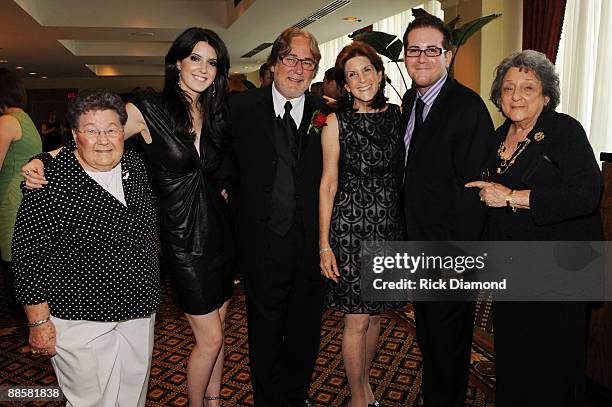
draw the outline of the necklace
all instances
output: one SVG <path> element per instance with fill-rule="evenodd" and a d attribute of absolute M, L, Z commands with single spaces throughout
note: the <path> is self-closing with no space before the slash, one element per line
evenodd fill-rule
<path fill-rule="evenodd" d="M 531 141 L 528 137 L 526 140 L 519 142 L 517 148 L 510 158 L 507 159 L 503 158 L 506 148 L 503 141 L 501 142 L 497 152 L 498 156 L 500 159 L 500 164 L 497 170 L 497 174 L 504 174 L 515 162 L 518 157 L 525 149 L 529 145 Z"/>

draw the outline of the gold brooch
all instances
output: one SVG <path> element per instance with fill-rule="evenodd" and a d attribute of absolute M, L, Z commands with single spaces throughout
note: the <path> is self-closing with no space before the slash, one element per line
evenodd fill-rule
<path fill-rule="evenodd" d="M 534 136 L 534 140 L 538 142 L 542 140 L 545 136 L 543 132 L 537 132 Z"/>

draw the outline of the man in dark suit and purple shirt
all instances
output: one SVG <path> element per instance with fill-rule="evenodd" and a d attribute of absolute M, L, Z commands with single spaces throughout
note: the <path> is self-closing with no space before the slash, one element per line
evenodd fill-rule
<path fill-rule="evenodd" d="M 233 145 L 240 173 L 240 182 L 235 195 L 238 217 L 240 271 L 244 277 L 247 301 L 250 356 L 255 405 L 259 407 L 296 406 L 314 406 L 307 396 L 318 350 L 325 284 L 320 274 L 318 251 L 318 195 L 322 166 L 320 135 L 311 125 L 313 114 L 325 106 L 324 100 L 307 92 L 318 66 L 320 54 L 316 40 L 310 33 L 294 28 L 288 28 L 274 42 L 268 62 L 274 78 L 271 85 L 233 96 L 230 101 Z"/>
<path fill-rule="evenodd" d="M 404 62 L 414 86 L 404 95 L 402 125 L 407 153 L 405 172 L 405 210 L 407 239 L 413 241 L 457 241 L 480 240 L 483 230 L 486 209 L 479 201 L 477 193 L 463 186 L 468 181 L 481 178 L 494 133 L 492 121 L 483 100 L 476 93 L 454 80 L 447 71 L 452 56 L 450 30 L 439 18 L 426 14 L 410 23 L 404 35 Z M 426 407 L 459 407 L 464 405 L 468 378 L 473 325 L 474 301 L 414 302 L 417 336 L 423 358 L 422 394 Z"/>

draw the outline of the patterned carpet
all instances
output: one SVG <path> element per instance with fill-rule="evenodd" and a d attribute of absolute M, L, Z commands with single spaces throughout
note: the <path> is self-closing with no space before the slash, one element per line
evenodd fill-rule
<path fill-rule="evenodd" d="M 383 316 L 379 351 L 371 372 L 371 379 L 376 396 L 384 406 L 418 406 L 421 377 L 421 360 L 420 351 L 416 343 L 413 316 L 410 309 L 406 312 L 394 311 Z M 163 304 L 158 313 L 155 332 L 155 345 L 147 405 L 152 407 L 187 406 L 185 369 L 189 353 L 193 346 L 191 330 L 185 318 L 170 304 L 169 295 L 165 295 Z M 41 357 L 31 356 L 28 352 L 26 331 L 23 327 L 24 318 L 8 312 L 2 298 L 0 305 L 0 385 L 55 385 L 56 381 L 49 361 Z M 226 353 L 222 393 L 225 406 L 253 406 L 250 381 L 245 304 L 244 294 L 238 288 L 231 303 L 226 322 Z M 329 311 L 325 314 L 321 329 L 321 347 L 313 380 L 311 397 L 321 406 L 343 406 L 348 402 L 349 392 L 341 355 L 342 314 Z M 494 407 L 493 396 L 495 383 L 488 306 L 480 305 L 477 313 L 476 324 L 482 328 L 475 329 L 470 380 L 467 396 L 467 406 Z M 37 402 L 27 405 L 41 405 L 58 406 L 62 403 Z M 6 406 L 17 405 L 4 402 Z"/>

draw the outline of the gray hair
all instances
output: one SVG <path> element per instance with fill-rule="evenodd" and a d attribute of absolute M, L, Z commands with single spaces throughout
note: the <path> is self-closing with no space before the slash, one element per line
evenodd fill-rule
<path fill-rule="evenodd" d="M 268 57 L 267 62 L 268 66 L 273 66 L 278 62 L 279 57 L 283 57 L 289 54 L 291 50 L 291 42 L 293 38 L 299 37 L 303 37 L 309 40 L 309 47 L 315 61 L 316 67 L 313 75 L 316 75 L 318 71 L 321 55 L 316 38 L 309 32 L 293 26 L 286 29 L 276 38 L 269 56 Z"/>
<path fill-rule="evenodd" d="M 491 86 L 490 95 L 490 99 L 497 107 L 501 112 L 501 95 L 504 78 L 510 68 L 522 68 L 533 72 L 540 81 L 542 85 L 542 93 L 549 98 L 549 102 L 544 106 L 544 110 L 555 110 L 560 101 L 560 95 L 559 78 L 554 66 L 544 53 L 532 50 L 526 50 L 513 54 L 502 61 L 495 70 L 495 78 Z"/>

